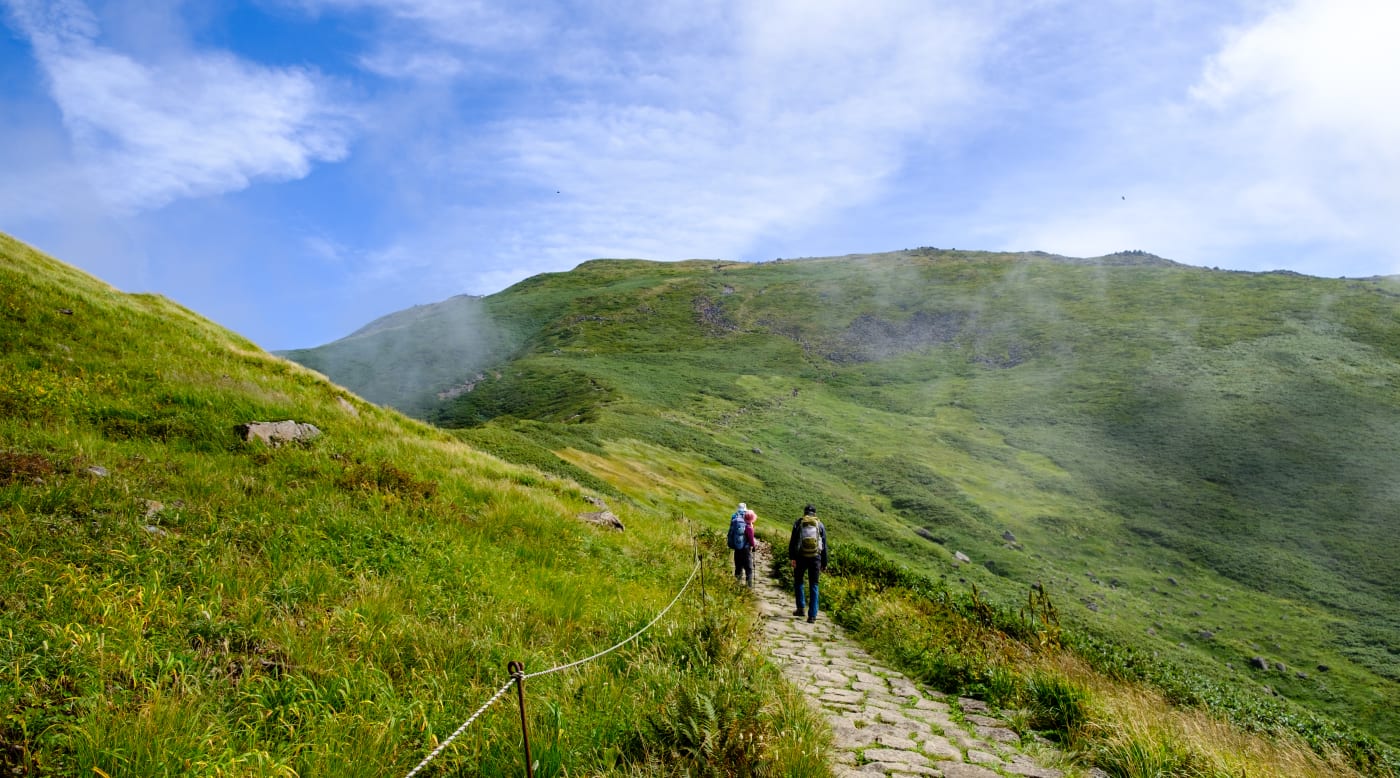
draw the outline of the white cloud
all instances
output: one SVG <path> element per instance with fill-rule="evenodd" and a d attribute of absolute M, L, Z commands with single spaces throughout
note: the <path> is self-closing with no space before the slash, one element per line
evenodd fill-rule
<path fill-rule="evenodd" d="M 1400 33 L 1400 4 L 1373 0 L 1302 0 L 1290 7 L 1273 13 L 1254 26 L 1238 30 L 1224 48 L 1210 61 L 1200 82 L 1191 89 L 1192 97 L 1217 110 L 1238 109 L 1275 123 L 1291 142 L 1324 142 L 1339 140 L 1368 157 L 1374 154 L 1400 160 L 1394 139 L 1400 134 L 1400 48 L 1393 45 Z"/>
<path fill-rule="evenodd" d="M 177 198 L 214 194 L 245 188 L 255 179 L 287 180 L 306 176 L 315 162 L 339 160 L 346 155 L 352 126 L 350 114 L 330 98 L 326 84 L 311 72 L 293 68 L 265 68 L 219 52 L 180 55 L 153 65 L 100 45 L 97 18 L 77 0 L 7 0 L 13 19 L 32 45 L 76 148 L 76 154 L 101 196 L 121 209 L 155 208 Z"/>
<path fill-rule="evenodd" d="M 1194 116 L 1216 131 L 1208 150 L 1240 180 L 1236 204 L 1240 217 L 1295 239 L 1347 241 L 1368 250 L 1394 252 L 1400 231 L 1400 148 L 1395 141 L 1400 134 L 1400 50 L 1393 42 L 1400 38 L 1400 5 L 1364 0 L 1301 0 L 1231 34 L 1227 43 L 1209 62 L 1189 94 L 1199 107 Z"/>
<path fill-rule="evenodd" d="M 1154 100 L 1135 100 L 1106 86 L 1075 153 L 1058 160 L 1036 159 L 1015 182 L 1029 190 L 1029 197 L 1003 191 L 979 216 L 1001 206 L 1002 247 L 1042 249 L 1085 256 L 1138 247 L 1189 263 L 1261 270 L 1284 267 L 1320 274 L 1355 274 L 1400 265 L 1400 148 L 1393 140 L 1400 135 L 1400 58 L 1400 5 L 1362 0 L 1299 0 L 1270 6 L 1241 25 L 1214 30 L 1219 44 L 1197 55 L 1171 88 Z M 1125 82 L 1141 75 L 1125 60 Z M 1210 40 L 1208 32 L 1196 30 L 1197 40 Z"/>
<path fill-rule="evenodd" d="M 687 28 L 656 8 L 630 17 L 617 10 L 596 28 L 575 30 L 531 59 L 551 79 L 568 80 L 551 104 L 459 139 L 461 150 L 423 155 L 436 160 L 453 159 L 463 198 L 482 177 L 543 195 L 514 210 L 509 204 L 435 220 L 455 233 L 469 222 L 476 262 L 485 273 L 502 264 L 557 267 L 595 256 L 670 258 L 740 256 L 765 234 L 802 229 L 851 204 L 873 198 L 901 165 L 910 147 L 932 142 L 977 109 L 979 56 L 991 25 L 957 10 L 924 2 L 821 3 L 787 1 L 680 5 L 680 16 L 698 25 Z M 380 253 L 380 272 L 398 260 L 410 266 L 418 252 L 400 248 Z M 423 245 L 435 241 L 418 235 L 403 241 Z"/>

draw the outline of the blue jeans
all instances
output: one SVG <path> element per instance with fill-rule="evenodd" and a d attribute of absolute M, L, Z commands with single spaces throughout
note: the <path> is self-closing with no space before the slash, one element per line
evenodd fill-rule
<path fill-rule="evenodd" d="M 796 602 L 797 610 L 807 609 L 808 619 L 815 619 L 819 611 L 818 586 L 820 571 L 820 559 L 798 559 L 794 571 Z M 809 583 L 809 597 L 804 598 L 803 584 L 804 574 Z"/>

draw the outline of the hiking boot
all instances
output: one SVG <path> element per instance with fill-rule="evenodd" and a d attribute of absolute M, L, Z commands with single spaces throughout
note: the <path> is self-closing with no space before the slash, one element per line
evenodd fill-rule
<path fill-rule="evenodd" d="M 815 616 L 809 616 L 806 620 L 808 624 L 813 623 L 817 620 Z"/>
<path fill-rule="evenodd" d="M 805 610 L 801 608 L 793 610 L 793 615 L 798 616 L 805 615 Z"/>

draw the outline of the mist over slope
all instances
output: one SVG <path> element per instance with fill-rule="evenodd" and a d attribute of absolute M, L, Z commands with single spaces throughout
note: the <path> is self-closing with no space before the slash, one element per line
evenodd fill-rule
<path fill-rule="evenodd" d="M 494 363 L 512 351 L 513 345 L 500 329 L 491 326 L 478 297 L 462 295 L 434 304 L 414 307 L 379 318 L 347 336 L 317 348 L 282 351 L 277 354 L 331 376 L 366 399 L 420 416 L 435 404 L 439 393 L 449 396 L 455 391 L 460 392 L 462 377 L 472 375 L 482 367 Z"/>
<path fill-rule="evenodd" d="M 765 263 L 592 261 L 566 273 L 541 275 L 482 300 L 472 339 L 490 330 L 498 346 L 468 368 L 416 388 L 420 395 L 459 385 L 461 392 L 406 409 L 501 452 L 616 483 L 690 484 L 670 498 L 703 506 L 720 495 L 743 494 L 762 516 L 781 523 L 808 500 L 821 506 L 837 541 L 877 547 L 915 567 L 1009 594 L 1041 581 L 1074 620 L 1236 684 L 1264 688 L 1364 726 L 1391 743 L 1400 743 L 1400 718 L 1389 703 L 1400 695 L 1400 544 L 1394 543 L 1400 497 L 1400 290 L 1392 280 L 1319 279 L 1283 273 L 1237 273 L 1188 267 L 1136 252 L 1091 259 L 921 249 L 887 254 Z M 448 331 L 407 322 L 396 332 L 413 346 L 375 353 L 371 374 L 407 376 L 415 349 L 448 348 Z M 316 349 L 292 355 L 313 365 Z"/>

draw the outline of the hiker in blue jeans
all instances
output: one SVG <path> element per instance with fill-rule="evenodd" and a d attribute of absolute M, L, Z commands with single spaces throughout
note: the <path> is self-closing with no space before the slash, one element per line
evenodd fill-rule
<path fill-rule="evenodd" d="M 815 507 L 809 503 L 804 509 L 804 515 L 794 523 L 788 548 L 790 564 L 794 571 L 796 602 L 795 616 L 806 614 L 808 623 L 815 622 L 819 610 L 818 587 L 820 574 L 827 567 L 828 551 L 825 527 L 817 517 Z M 804 576 L 808 582 L 808 596 L 804 597 L 803 584 Z"/>

